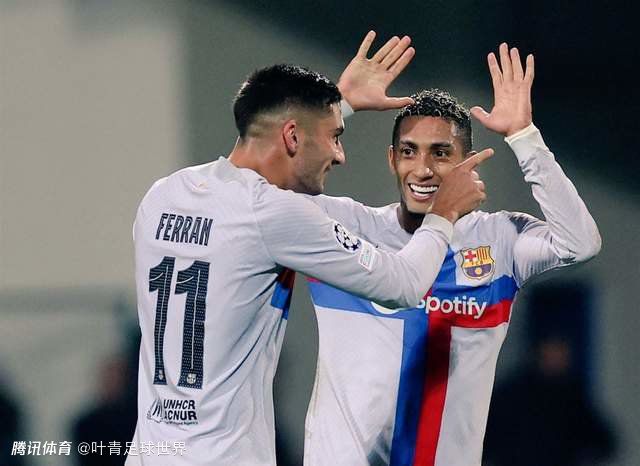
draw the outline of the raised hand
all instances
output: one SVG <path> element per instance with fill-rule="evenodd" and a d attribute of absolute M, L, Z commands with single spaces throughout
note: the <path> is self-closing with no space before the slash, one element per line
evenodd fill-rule
<path fill-rule="evenodd" d="M 361 44 L 357 53 L 345 69 L 338 81 L 338 86 L 343 96 L 355 111 L 364 110 L 383 110 L 397 108 L 413 103 L 412 99 L 408 97 L 387 97 L 386 92 L 388 87 L 409 63 L 415 54 L 415 48 L 409 47 L 411 40 L 407 35 L 401 39 L 396 36 L 392 38 L 375 53 L 371 59 L 366 57 L 376 36 L 375 31 L 369 31 Z"/>
<path fill-rule="evenodd" d="M 505 136 L 509 136 L 530 125 L 532 121 L 531 90 L 534 77 L 534 57 L 530 53 L 526 59 L 526 69 L 523 70 L 519 53 L 517 48 L 509 49 L 507 43 L 502 43 L 499 48 L 500 65 L 494 53 L 490 53 L 487 58 L 494 91 L 494 106 L 489 114 L 483 108 L 478 106 L 471 108 L 471 114 L 482 124 L 489 129 Z"/>

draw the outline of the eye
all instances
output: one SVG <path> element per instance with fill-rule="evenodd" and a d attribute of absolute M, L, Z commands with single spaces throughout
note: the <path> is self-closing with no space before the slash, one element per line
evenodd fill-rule
<path fill-rule="evenodd" d="M 436 150 L 434 153 L 435 158 L 444 158 L 448 157 L 449 153 L 444 150 L 440 149 L 441 150 Z"/>
<path fill-rule="evenodd" d="M 408 147 L 404 147 L 400 149 L 400 154 L 405 157 L 411 157 L 415 154 L 414 150 Z"/>
<path fill-rule="evenodd" d="M 335 135 L 334 137 L 334 141 L 337 146 L 340 142 L 339 135 Z"/>

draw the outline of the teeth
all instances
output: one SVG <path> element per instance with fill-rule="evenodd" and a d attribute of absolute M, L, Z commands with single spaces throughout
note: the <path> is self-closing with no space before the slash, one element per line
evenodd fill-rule
<path fill-rule="evenodd" d="M 438 190 L 438 186 L 421 186 L 414 184 L 409 183 L 409 186 L 411 190 L 415 193 L 424 195 L 433 193 Z"/>

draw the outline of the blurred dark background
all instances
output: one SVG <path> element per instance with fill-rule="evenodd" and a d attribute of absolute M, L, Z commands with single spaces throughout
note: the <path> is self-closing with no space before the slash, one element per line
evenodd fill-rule
<path fill-rule="evenodd" d="M 640 8 L 635 4 L 568 1 L 554 2 L 550 1 L 524 2 L 464 0 L 450 1 L 426 1 L 410 0 L 396 3 L 385 1 L 347 2 L 335 0 L 302 2 L 290 0 L 247 2 L 224 2 L 251 18 L 257 24 L 268 24 L 314 46 L 331 50 L 346 62 L 368 28 L 376 29 L 378 40 L 396 35 L 409 35 L 418 51 L 409 71 L 411 77 L 420 77 L 426 84 L 455 88 L 470 82 L 489 85 L 486 69 L 486 55 L 504 41 L 519 48 L 522 54 L 535 53 L 537 64 L 535 83 L 535 121 L 544 122 L 545 136 L 573 145 L 567 156 L 599 175 L 606 163 L 608 179 L 638 197 L 640 185 L 635 176 L 640 166 L 637 150 L 629 146 L 630 138 L 640 127 L 637 118 L 640 107 L 637 86 L 637 63 L 640 56 L 635 35 Z"/>

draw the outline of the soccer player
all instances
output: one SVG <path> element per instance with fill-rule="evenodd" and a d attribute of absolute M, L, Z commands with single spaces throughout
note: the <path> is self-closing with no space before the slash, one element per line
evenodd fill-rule
<path fill-rule="evenodd" d="M 317 194 L 323 190 L 325 176 L 331 167 L 345 160 L 339 137 L 343 130 L 339 89 L 324 76 L 299 67 L 279 65 L 255 71 L 242 86 L 233 104 L 239 139 L 229 157 L 198 166 L 186 168 L 154 183 L 138 207 L 134 228 L 136 275 L 139 321 L 142 335 L 138 387 L 138 418 L 133 449 L 128 452 L 127 465 L 143 464 L 241 466 L 275 465 L 272 383 L 286 323 L 294 269 L 344 289 L 393 306 L 414 306 L 421 300 L 423 290 L 431 285 L 445 256 L 454 221 L 484 200 L 484 187 L 472 168 L 491 154 L 490 150 L 454 169 L 426 218 L 405 248 L 397 252 L 378 251 L 370 243 L 355 236 L 300 193 Z M 374 35 L 370 32 L 341 78 L 343 91 L 354 109 L 398 107 L 411 100 L 387 98 L 386 88 L 414 55 L 407 38 L 390 40 L 370 59 L 366 57 Z"/>
<path fill-rule="evenodd" d="M 550 269 L 585 261 L 597 254 L 601 245 L 598 229 L 587 208 L 545 144 L 538 129 L 533 125 L 530 94 L 534 75 L 534 58 L 528 55 L 524 71 L 517 50 L 504 44 L 499 47 L 500 65 L 493 53 L 487 57 L 496 100 L 490 114 L 477 106 L 470 111 L 486 128 L 505 136 L 544 215 L 544 221 L 523 213 L 474 211 L 455 223 L 453 238 L 438 277 L 418 306 L 388 308 L 314 280 L 309 283 L 319 324 L 319 351 L 316 379 L 306 421 L 305 466 L 362 466 L 366 465 L 417 466 L 479 466 L 497 357 L 507 331 L 512 303 L 518 291 L 529 278 Z M 380 248 L 391 252 L 401 250 L 422 222 L 449 171 L 471 153 L 471 125 L 469 112 L 445 91 L 431 90 L 414 95 L 415 103 L 404 107 L 396 117 L 387 161 L 397 180 L 401 202 L 373 210 L 347 198 L 314 197 L 315 201 L 332 217 Z"/>

